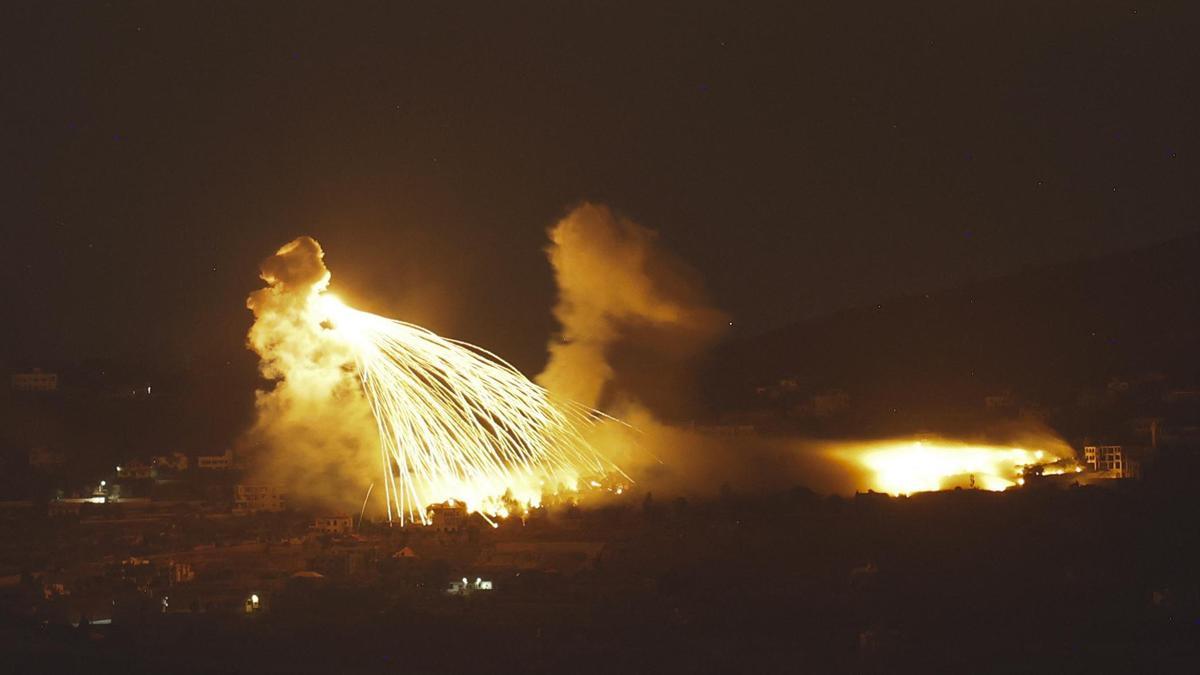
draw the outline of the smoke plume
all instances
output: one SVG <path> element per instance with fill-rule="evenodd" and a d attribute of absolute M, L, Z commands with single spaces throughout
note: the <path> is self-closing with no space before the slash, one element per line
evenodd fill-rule
<path fill-rule="evenodd" d="M 725 315 L 707 304 L 694 271 L 659 249 L 655 233 L 599 205 L 583 204 L 550 229 L 547 251 L 560 290 L 554 313 L 562 329 L 549 343 L 549 362 L 537 381 L 556 395 L 589 406 L 599 406 L 626 423 L 603 421 L 585 431 L 587 440 L 636 481 L 636 490 L 668 495 L 711 496 L 722 490 L 781 490 L 800 483 L 827 492 L 845 492 L 894 483 L 873 466 L 900 467 L 904 478 L 935 461 L 933 477 L 912 484 L 943 484 L 960 478 L 972 485 L 983 470 L 993 471 L 995 479 L 1014 480 L 1011 457 L 1028 455 L 1009 447 L 972 447 L 966 465 L 960 442 L 937 439 L 894 439 L 819 443 L 792 437 L 764 437 L 745 427 L 703 428 L 680 422 L 678 401 L 693 391 L 686 378 L 692 360 L 713 343 L 726 323 Z M 278 250 L 260 265 L 265 287 L 251 294 L 246 304 L 255 317 L 247 345 L 261 356 L 260 373 L 272 385 L 256 393 L 257 421 L 239 449 L 253 449 L 255 481 L 283 486 L 294 501 L 345 511 L 356 509 L 380 467 L 380 447 L 375 418 L 357 375 L 353 346 L 334 332 L 327 303 L 319 301 L 331 280 L 318 242 L 302 236 Z M 1037 457 L 1069 459 L 1072 452 L 1041 429 L 1007 429 L 1006 442 L 1044 449 Z"/>
<path fill-rule="evenodd" d="M 1071 451 L 1047 430 L 1023 426 L 994 430 L 994 443 L 908 438 L 817 442 L 794 436 L 764 436 L 745 426 L 697 427 L 680 421 L 679 408 L 669 404 L 687 396 L 691 383 L 685 378 L 691 360 L 712 344 L 727 321 L 723 313 L 707 305 L 694 272 L 659 249 L 655 233 L 599 205 L 583 204 L 550 229 L 547 252 L 560 290 L 554 313 L 562 328 L 548 346 L 550 361 L 538 381 L 558 395 L 603 408 L 629 424 L 601 423 L 588 438 L 636 481 L 638 490 L 663 495 L 711 496 L 720 490 L 774 491 L 800 484 L 826 492 L 842 493 L 889 486 L 895 481 L 862 463 L 884 451 L 905 478 L 927 469 L 922 483 L 947 485 L 991 477 L 993 487 L 1015 480 L 1012 445 L 1042 449 L 1046 460 L 1071 457 Z"/>
<path fill-rule="evenodd" d="M 687 399 L 693 387 L 687 376 L 692 360 L 710 346 L 728 323 L 724 313 L 708 305 L 695 272 L 659 248 L 656 233 L 600 205 L 583 203 L 549 230 L 548 257 L 554 271 L 559 293 L 554 313 L 562 329 L 548 345 L 550 360 L 537 381 L 557 395 L 592 406 L 600 405 L 629 424 L 605 423 L 594 429 L 589 439 L 636 480 L 638 489 L 663 494 L 712 495 L 723 487 L 761 489 L 790 487 L 802 476 L 834 490 L 846 486 L 836 466 L 824 461 L 801 442 L 766 440 L 750 434 L 729 437 L 707 434 L 686 425 L 666 422 L 663 413 L 679 415 L 678 400 Z"/>
<path fill-rule="evenodd" d="M 605 206 L 586 203 L 576 208 L 549 230 L 550 245 L 546 248 L 558 287 L 558 300 L 553 312 L 562 329 L 549 343 L 549 364 L 536 380 L 554 393 L 590 406 L 601 404 L 606 398 L 631 397 L 642 401 L 648 396 L 661 398 L 665 387 L 678 386 L 677 375 L 686 370 L 686 361 L 711 344 L 728 321 L 723 313 L 708 306 L 694 272 L 657 248 L 656 233 L 618 215 Z M 633 386 L 634 391 L 610 391 L 613 384 L 643 368 L 655 370 L 655 386 Z M 615 360 L 623 348 L 632 366 L 622 373 Z"/>
<path fill-rule="evenodd" d="M 344 342 L 333 339 L 327 320 L 321 314 L 315 301 L 331 280 L 320 244 L 310 237 L 298 237 L 261 263 L 261 277 L 268 285 L 250 295 L 246 304 L 256 319 L 248 334 L 248 346 L 260 356 L 260 374 L 274 386 L 256 392 L 257 421 L 242 444 L 253 452 L 253 473 L 255 482 L 279 485 L 289 493 L 289 499 L 344 510 L 357 508 L 355 502 L 372 481 L 370 471 L 378 466 L 378 442 L 372 414 L 354 370 L 354 357 Z"/>

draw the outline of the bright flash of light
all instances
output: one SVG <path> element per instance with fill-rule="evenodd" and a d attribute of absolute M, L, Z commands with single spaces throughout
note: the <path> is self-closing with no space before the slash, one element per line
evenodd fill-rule
<path fill-rule="evenodd" d="M 1034 467 L 1039 475 L 1059 474 L 1075 468 L 1073 458 L 1060 457 L 1044 450 L 962 443 L 942 440 L 888 440 L 844 445 L 831 449 L 832 456 L 861 468 L 867 488 L 895 495 L 960 487 L 974 487 L 998 492 L 1014 485 L 1024 485 L 1024 473 Z"/>
<path fill-rule="evenodd" d="M 568 401 L 557 400 L 499 357 L 479 347 L 438 336 L 425 328 L 354 309 L 327 292 L 316 297 L 328 320 L 327 327 L 352 348 L 359 377 L 377 423 L 388 517 L 405 522 L 429 523 L 428 506 L 452 500 L 464 501 L 468 511 L 503 518 L 515 508 L 539 506 L 543 495 L 578 490 L 582 481 L 595 485 L 591 478 L 622 472 L 585 441 L 580 429 L 605 417 L 602 413 Z"/>

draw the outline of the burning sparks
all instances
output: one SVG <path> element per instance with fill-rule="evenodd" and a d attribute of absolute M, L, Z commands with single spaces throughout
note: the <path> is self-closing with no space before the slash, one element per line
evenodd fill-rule
<path fill-rule="evenodd" d="M 316 298 L 331 320 L 331 328 L 352 346 L 360 378 L 377 421 L 389 516 L 425 522 L 425 506 L 454 497 L 465 502 L 469 511 L 503 517 L 509 515 L 513 503 L 523 508 L 540 503 L 542 492 L 575 491 L 582 476 L 601 475 L 616 470 L 585 441 L 578 429 L 604 416 L 578 404 L 553 400 L 545 389 L 535 384 L 494 354 L 465 343 L 446 339 L 417 326 L 353 309 L 326 293 Z"/>
<path fill-rule="evenodd" d="M 257 317 L 248 342 L 262 357 L 261 373 L 277 383 L 271 392 L 260 392 L 258 428 L 287 467 L 303 467 L 295 476 L 307 486 L 321 483 L 322 473 L 344 472 L 367 484 L 365 467 L 381 466 L 388 519 L 428 524 L 430 505 L 458 502 L 489 520 L 540 505 L 543 496 L 576 491 L 611 475 L 625 475 L 591 446 L 580 433 L 587 426 L 608 417 L 588 407 L 554 397 L 497 356 L 478 347 L 441 337 L 421 327 L 351 308 L 327 291 L 330 275 L 323 262 L 323 252 L 316 241 L 304 236 L 286 245 L 262 265 L 268 287 L 255 292 L 247 303 Z"/>
<path fill-rule="evenodd" d="M 832 450 L 833 456 L 856 465 L 867 472 L 869 488 L 895 495 L 960 487 L 974 487 L 998 492 L 1014 485 L 1024 485 L 1026 471 L 1047 476 L 1077 470 L 1074 461 L 1043 450 L 925 440 L 891 440 L 838 447 Z"/>

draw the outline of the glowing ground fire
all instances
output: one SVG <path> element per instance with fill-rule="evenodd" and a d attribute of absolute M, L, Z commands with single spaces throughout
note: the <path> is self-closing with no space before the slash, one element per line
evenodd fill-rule
<path fill-rule="evenodd" d="M 377 423 L 389 520 L 427 522 L 426 507 L 452 499 L 463 501 L 469 511 L 505 518 L 513 507 L 538 506 L 543 494 L 577 490 L 582 479 L 621 472 L 586 442 L 579 429 L 607 416 L 589 408 L 553 397 L 499 357 L 476 346 L 439 336 L 418 326 L 350 308 L 329 293 L 315 297 L 330 322 L 324 325 L 352 347 L 360 379 Z"/>
<path fill-rule="evenodd" d="M 937 440 L 890 440 L 842 446 L 831 451 L 834 457 L 855 465 L 867 473 L 869 488 L 895 495 L 960 487 L 974 487 L 997 492 L 1024 483 L 1025 471 L 1032 471 L 1040 475 L 1050 475 L 1080 470 L 1072 458 L 1065 458 L 1047 450 L 971 444 Z"/>
<path fill-rule="evenodd" d="M 605 437 L 608 450 L 623 447 L 603 433 L 616 427 L 587 432 L 592 424 L 617 421 L 591 408 L 551 394 L 490 351 L 438 335 L 419 326 L 354 309 L 328 292 L 330 276 L 320 244 L 303 236 L 282 247 L 262 264 L 262 278 L 268 285 L 252 293 L 246 304 L 256 315 L 247 344 L 261 356 L 260 373 L 274 385 L 258 392 L 255 438 L 272 451 L 263 455 L 272 478 L 293 483 L 310 498 L 344 503 L 346 495 L 366 488 L 362 512 L 373 494 L 383 494 L 389 521 L 430 523 L 432 506 L 459 503 L 490 521 L 540 505 L 547 496 L 606 489 L 620 496 L 630 478 L 588 441 Z M 857 486 L 900 495 L 962 486 L 1001 491 L 1030 477 L 1079 470 L 1072 450 L 1060 441 L 1038 433 L 1033 448 L 974 444 L 924 438 L 839 443 L 821 456 L 853 466 Z M 705 462 L 704 456 L 690 454 L 675 463 Z M 371 483 L 382 483 L 382 489 L 367 489 Z M 601 320 L 599 333 L 609 329 Z"/>

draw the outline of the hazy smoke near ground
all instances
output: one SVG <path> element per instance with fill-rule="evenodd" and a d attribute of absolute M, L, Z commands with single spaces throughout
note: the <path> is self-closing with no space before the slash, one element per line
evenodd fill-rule
<path fill-rule="evenodd" d="M 252 473 L 254 482 L 281 486 L 292 500 L 317 502 L 329 508 L 355 510 L 379 463 L 378 440 L 371 411 L 354 369 L 354 356 L 344 343 L 333 339 L 326 320 L 318 310 L 315 300 L 331 280 L 320 244 L 310 237 L 300 237 L 284 246 L 261 264 L 261 277 L 268 286 L 252 293 L 246 303 L 256 319 L 248 334 L 248 346 L 261 357 L 260 372 L 274 387 L 256 392 L 257 420 L 241 444 L 252 453 Z"/>
<path fill-rule="evenodd" d="M 656 234 L 600 205 L 583 204 L 549 230 L 551 245 L 546 249 L 560 290 L 554 313 L 562 328 L 549 344 L 550 361 L 537 381 L 558 395 L 598 407 L 629 424 L 603 423 L 590 431 L 589 440 L 634 479 L 637 491 L 663 495 L 711 496 L 720 491 L 777 491 L 800 484 L 821 492 L 848 493 L 895 484 L 895 475 L 882 476 L 861 460 L 884 451 L 904 454 L 882 464 L 904 475 L 930 473 L 932 477 L 916 483 L 953 485 L 955 481 L 984 480 L 984 471 L 1012 472 L 1011 447 L 1042 449 L 1047 460 L 1074 456 L 1048 429 L 1019 424 L 989 429 L 988 439 L 905 438 L 820 441 L 784 436 L 765 437 L 747 428 L 708 428 L 691 426 L 671 404 L 687 398 L 692 384 L 686 376 L 690 360 L 710 346 L 727 323 L 725 315 L 707 304 L 694 271 L 659 249 Z"/>
<path fill-rule="evenodd" d="M 636 480 L 638 490 L 665 494 L 712 495 L 726 485 L 732 489 L 782 489 L 806 480 L 828 490 L 846 490 L 850 483 L 841 467 L 822 458 L 813 446 L 797 441 L 763 439 L 752 435 L 720 436 L 665 422 L 660 408 L 689 397 L 691 384 L 687 376 L 688 361 L 712 345 L 729 321 L 724 313 L 708 305 L 695 272 L 659 248 L 656 233 L 600 205 L 584 203 L 549 230 L 551 245 L 546 249 L 560 291 L 554 312 L 562 331 L 550 340 L 548 365 L 537 381 L 556 394 L 591 406 L 600 405 L 629 424 L 604 423 L 593 430 L 589 439 Z"/>
<path fill-rule="evenodd" d="M 634 479 L 634 491 L 651 492 L 657 497 L 684 496 L 705 499 L 727 490 L 744 494 L 783 491 L 799 485 L 824 493 L 852 493 L 861 487 L 860 472 L 847 464 L 834 461 L 822 444 L 798 438 L 766 437 L 751 432 L 731 435 L 708 429 L 669 425 L 656 419 L 643 406 L 629 405 L 616 411 L 629 426 L 610 423 L 598 426 L 589 439 Z"/>

